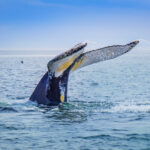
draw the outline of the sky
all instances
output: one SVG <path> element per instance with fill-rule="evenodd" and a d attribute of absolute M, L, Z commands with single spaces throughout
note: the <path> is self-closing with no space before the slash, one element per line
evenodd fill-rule
<path fill-rule="evenodd" d="M 78 43 L 83 42 L 87 42 L 89 47 L 87 48 L 95 48 L 115 44 L 125 44 L 132 41 L 140 39 L 144 40 L 150 43 L 150 0 L 56 0 L 0 0 L 0 50 L 59 50 L 68 49 Z"/>

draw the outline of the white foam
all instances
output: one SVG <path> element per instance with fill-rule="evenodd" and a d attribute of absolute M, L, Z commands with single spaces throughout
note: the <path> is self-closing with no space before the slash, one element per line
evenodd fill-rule
<path fill-rule="evenodd" d="M 147 105 L 141 104 L 140 105 L 135 103 L 136 104 L 132 103 L 128 103 L 130 104 L 124 103 L 122 104 L 120 104 L 113 107 L 112 108 L 103 110 L 103 112 L 112 112 L 110 113 L 117 112 L 121 112 L 119 113 L 126 112 L 150 112 L 150 104 Z"/>

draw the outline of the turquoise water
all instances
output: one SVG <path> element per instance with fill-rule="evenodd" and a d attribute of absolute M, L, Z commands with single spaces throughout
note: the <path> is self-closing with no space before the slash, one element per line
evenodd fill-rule
<path fill-rule="evenodd" d="M 0 149 L 11 150 L 33 149 L 44 150 L 55 149 L 64 150 L 69 149 L 74 150 L 86 150 L 90 149 L 99 150 L 150 150 L 150 55 L 131 55 L 129 53 L 116 59 L 92 65 L 77 71 L 71 74 L 69 81 L 68 98 L 68 102 L 59 107 L 52 109 L 45 107 L 38 107 L 35 103 L 28 101 L 29 98 L 36 85 L 42 76 L 46 71 L 46 66 L 50 58 L 49 56 L 41 57 L 37 57 L 33 56 L 29 57 L 17 56 L 1 56 L 0 59 Z M 23 60 L 23 65 L 19 62 Z"/>

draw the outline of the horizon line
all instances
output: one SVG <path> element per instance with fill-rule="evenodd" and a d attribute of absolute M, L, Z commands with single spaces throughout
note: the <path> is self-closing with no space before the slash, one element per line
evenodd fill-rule
<path fill-rule="evenodd" d="M 15 48 L 17 49 L 13 48 L 0 48 L 0 51 L 61 51 L 65 49 L 51 49 L 45 48 L 41 49 L 40 47 L 40 49 L 36 48 Z"/>

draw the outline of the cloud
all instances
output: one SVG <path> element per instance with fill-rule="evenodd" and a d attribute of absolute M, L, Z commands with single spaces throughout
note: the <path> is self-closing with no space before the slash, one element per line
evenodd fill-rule
<path fill-rule="evenodd" d="M 121 2 L 132 3 L 130 2 L 141 3 L 150 4 L 150 1 L 148 0 L 141 0 L 143 1 L 139 0 L 108 0 L 106 1 L 114 2 L 118 2 L 123 3 Z"/>
<path fill-rule="evenodd" d="M 29 5 L 36 6 L 49 7 L 66 7 L 68 6 L 60 3 L 57 3 L 45 2 L 41 0 L 23 0 L 23 2 Z"/>

